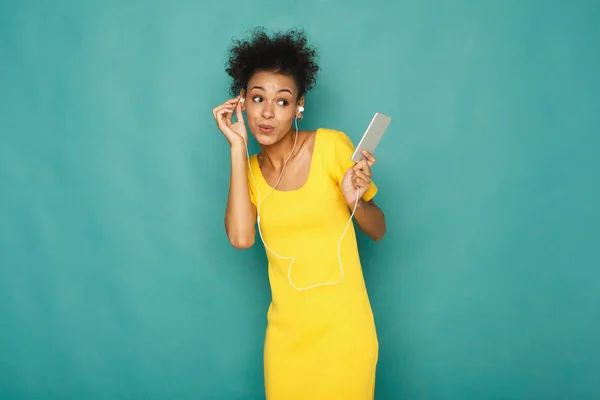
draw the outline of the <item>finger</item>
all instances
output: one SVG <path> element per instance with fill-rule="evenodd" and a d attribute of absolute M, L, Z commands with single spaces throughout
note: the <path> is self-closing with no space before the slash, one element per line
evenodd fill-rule
<path fill-rule="evenodd" d="M 213 114 L 216 118 L 216 114 L 221 110 L 226 109 L 231 110 L 233 109 L 233 105 L 226 103 L 212 109 L 214 110 L 213 111 Z"/>
<path fill-rule="evenodd" d="M 370 167 L 376 162 L 376 158 L 369 152 L 363 149 L 362 154 L 366 159 L 367 162 Z"/>
<path fill-rule="evenodd" d="M 355 188 L 366 188 L 370 186 L 371 181 L 367 179 L 365 179 L 361 177 L 357 177 L 357 178 L 353 183 Z"/>
<path fill-rule="evenodd" d="M 234 108 L 237 104 L 239 101 L 240 97 L 238 95 L 238 97 L 230 99 L 226 101 L 220 105 L 214 108 L 213 109 L 213 116 L 216 116 L 216 112 L 224 107 L 229 108 Z"/>
<path fill-rule="evenodd" d="M 224 107 L 217 111 L 217 117 L 216 115 L 217 123 L 221 126 L 222 123 L 223 124 L 230 125 L 231 123 L 231 112 L 228 108 Z"/>
<path fill-rule="evenodd" d="M 357 171 L 356 175 L 357 177 L 365 182 L 369 182 L 370 181 L 370 177 L 366 172 L 362 171 Z"/>
<path fill-rule="evenodd" d="M 215 118 L 219 119 L 223 117 L 224 114 L 232 112 L 231 111 L 231 107 L 226 105 L 221 105 L 216 111 Z"/>
<path fill-rule="evenodd" d="M 353 167 L 354 171 L 356 171 L 368 169 L 368 164 L 366 160 L 361 160 Z"/>
<path fill-rule="evenodd" d="M 227 127 L 228 126 L 232 125 L 232 118 L 233 114 L 231 110 L 229 109 L 225 109 L 221 111 L 220 116 L 221 120 L 226 123 Z"/>
<path fill-rule="evenodd" d="M 369 181 L 371 180 L 365 180 L 359 177 L 358 177 L 355 182 L 355 188 L 365 189 L 369 187 L 371 182 Z"/>
<path fill-rule="evenodd" d="M 370 169 L 369 165 L 366 160 L 361 160 L 354 166 L 353 170 L 356 171 L 362 171 L 366 172 L 369 171 L 370 173 Z"/>
<path fill-rule="evenodd" d="M 367 174 L 367 176 L 371 177 L 371 170 L 369 165 L 367 161 L 366 160 L 362 160 L 357 164 L 356 169 L 357 172 L 363 172 Z"/>
<path fill-rule="evenodd" d="M 360 187 L 364 187 L 366 185 L 370 183 L 370 180 L 364 176 L 362 176 L 360 172 L 352 176 L 352 184 L 355 189 Z"/>
<path fill-rule="evenodd" d="M 241 102 L 238 102 L 236 108 L 236 116 L 238 121 L 243 121 L 242 109 Z"/>
<path fill-rule="evenodd" d="M 215 109 L 218 113 L 219 110 L 225 109 L 229 110 L 233 110 L 235 106 L 233 103 L 225 103 L 215 108 Z"/>
<path fill-rule="evenodd" d="M 213 116 L 216 116 L 216 112 L 223 107 L 233 105 L 239 102 L 240 96 L 236 96 L 238 97 L 232 98 L 217 106 L 213 108 Z"/>
<path fill-rule="evenodd" d="M 352 171 L 352 173 L 350 177 L 350 181 L 353 188 L 356 188 L 356 183 L 357 177 L 355 171 Z"/>

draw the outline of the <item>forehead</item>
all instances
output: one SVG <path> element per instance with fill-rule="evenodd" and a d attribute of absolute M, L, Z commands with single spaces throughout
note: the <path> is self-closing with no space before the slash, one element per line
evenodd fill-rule
<path fill-rule="evenodd" d="M 253 88 L 258 87 L 267 92 L 274 93 L 284 90 L 290 91 L 294 96 L 297 91 L 296 85 L 292 77 L 279 73 L 264 71 L 258 71 L 251 77 L 248 83 L 248 90 L 252 90 Z"/>

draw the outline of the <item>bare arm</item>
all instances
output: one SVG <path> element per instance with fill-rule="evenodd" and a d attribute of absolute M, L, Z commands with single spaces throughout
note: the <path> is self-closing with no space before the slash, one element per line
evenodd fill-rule
<path fill-rule="evenodd" d="M 240 249 L 245 249 L 250 247 L 254 244 L 255 232 L 256 208 L 252 203 L 250 199 L 246 166 L 247 166 L 246 151 L 243 142 L 231 144 L 231 166 L 230 187 L 225 217 L 225 227 L 228 238 L 233 247 Z"/>
<path fill-rule="evenodd" d="M 372 200 L 367 202 L 360 198 L 354 215 L 361 230 L 372 239 L 379 242 L 383 237 L 386 231 L 386 225 L 385 216 L 383 212 Z"/>
<path fill-rule="evenodd" d="M 342 190 L 347 203 L 352 210 L 354 207 L 357 191 L 360 198 L 356 207 L 354 216 L 361 230 L 372 239 L 379 242 L 383 237 L 386 231 L 386 223 L 384 213 L 372 200 L 366 201 L 362 198 L 369 188 L 371 184 L 371 167 L 375 164 L 376 160 L 372 154 L 366 151 L 361 152 L 366 158 L 360 161 L 346 171 L 345 175 L 342 182 Z"/>
<path fill-rule="evenodd" d="M 243 249 L 251 247 L 254 243 L 255 231 L 256 209 L 250 199 L 247 176 L 247 158 L 246 145 L 248 137 L 242 114 L 241 96 L 229 100 L 213 109 L 213 115 L 219 128 L 230 144 L 231 164 L 230 188 L 225 216 L 225 229 L 229 240 L 233 247 Z M 237 117 L 237 122 L 233 123 L 232 118 L 234 111 Z"/>

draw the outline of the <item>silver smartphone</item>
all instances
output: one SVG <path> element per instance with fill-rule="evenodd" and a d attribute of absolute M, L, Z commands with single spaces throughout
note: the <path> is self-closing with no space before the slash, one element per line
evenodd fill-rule
<path fill-rule="evenodd" d="M 381 113 L 375 113 L 371 121 L 357 146 L 351 158 L 353 162 L 357 163 L 365 158 L 362 154 L 362 151 L 365 150 L 373 154 L 378 144 L 388 127 L 391 121 L 390 117 Z"/>

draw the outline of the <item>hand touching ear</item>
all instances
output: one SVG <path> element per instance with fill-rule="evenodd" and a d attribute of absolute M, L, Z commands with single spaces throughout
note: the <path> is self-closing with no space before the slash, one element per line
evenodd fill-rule
<path fill-rule="evenodd" d="M 231 145 L 240 143 L 244 145 L 247 143 L 248 135 L 242 113 L 242 106 L 241 102 L 242 96 L 237 97 L 229 100 L 213 109 L 213 115 L 216 121 L 218 127 L 227 139 Z M 231 120 L 235 109 L 237 122 L 233 123 Z"/>

